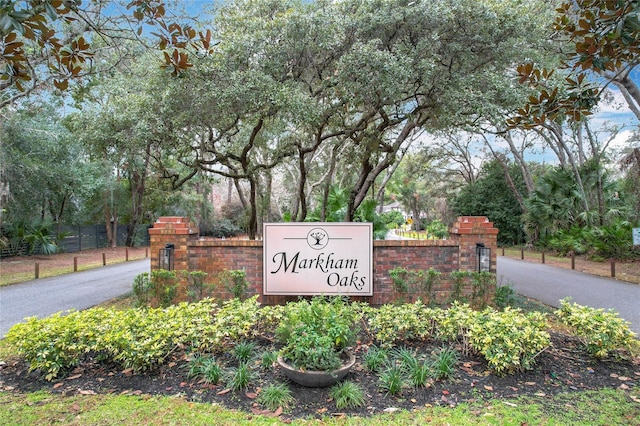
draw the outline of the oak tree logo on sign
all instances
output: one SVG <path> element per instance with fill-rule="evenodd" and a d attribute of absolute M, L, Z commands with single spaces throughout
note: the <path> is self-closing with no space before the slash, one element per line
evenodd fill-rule
<path fill-rule="evenodd" d="M 264 224 L 263 295 L 308 295 L 325 294 L 372 295 L 372 223 L 279 223 L 277 224 Z"/>
<path fill-rule="evenodd" d="M 329 238 L 327 232 L 323 229 L 319 228 L 315 228 L 308 232 L 307 241 L 310 247 L 315 250 L 319 250 L 324 248 L 328 244 Z"/>

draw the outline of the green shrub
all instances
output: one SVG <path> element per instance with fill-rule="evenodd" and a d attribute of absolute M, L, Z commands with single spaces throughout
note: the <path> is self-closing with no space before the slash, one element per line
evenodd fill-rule
<path fill-rule="evenodd" d="M 618 316 L 615 312 L 583 306 L 573 303 L 568 298 L 561 301 L 561 307 L 555 313 L 561 321 L 572 328 L 584 345 L 588 353 L 597 358 L 606 358 L 612 351 L 623 348 L 630 349 L 634 339 L 635 335 L 629 328 L 629 323 Z"/>
<path fill-rule="evenodd" d="M 309 301 L 303 300 L 287 304 L 284 317 L 276 332 L 277 338 L 285 345 L 281 351 L 281 355 L 290 363 L 299 368 L 311 370 L 332 370 L 341 364 L 340 357 L 345 348 L 354 343 L 357 332 L 357 326 L 358 313 L 341 297 L 335 297 L 329 298 L 316 296 Z"/>
<path fill-rule="evenodd" d="M 538 312 L 530 313 L 526 315 L 520 311 L 508 308 L 501 312 L 488 308 L 475 318 L 468 331 L 469 335 L 469 342 L 472 348 L 483 356 L 487 361 L 490 367 L 498 374 L 510 373 L 530 369 L 535 361 L 536 357 L 550 345 L 550 337 L 546 329 L 546 316 Z"/>
<path fill-rule="evenodd" d="M 143 273 L 136 276 L 133 283 L 132 289 L 135 300 L 135 307 L 145 307 L 150 305 L 151 299 L 151 293 L 152 285 L 149 273 Z"/>
<path fill-rule="evenodd" d="M 173 304 L 177 295 L 178 285 L 178 279 L 175 271 L 170 271 L 159 269 L 161 270 L 153 270 L 151 274 L 151 292 L 158 306 L 166 308 Z"/>
<path fill-rule="evenodd" d="M 494 303 L 497 308 L 502 309 L 512 305 L 515 301 L 515 293 L 512 286 L 508 285 L 501 285 L 496 287 L 494 298 Z"/>
<path fill-rule="evenodd" d="M 409 383 L 405 369 L 399 365 L 391 364 L 379 375 L 379 387 L 388 394 L 397 395 L 409 386 Z"/>
<path fill-rule="evenodd" d="M 187 286 L 187 294 L 191 302 L 196 302 L 205 298 L 207 294 L 208 287 L 205 281 L 208 274 L 202 271 L 183 271 L 188 283 Z"/>
<path fill-rule="evenodd" d="M 242 270 L 225 270 L 219 274 L 220 281 L 225 289 L 232 294 L 234 298 L 239 299 L 243 299 L 248 287 L 248 283 L 246 279 L 246 271 Z"/>
<path fill-rule="evenodd" d="M 371 309 L 366 312 L 369 327 L 369 331 L 381 346 L 390 346 L 393 342 L 414 339 L 424 339 L 433 335 L 435 328 L 435 322 L 436 314 L 439 310 L 428 308 L 422 302 L 418 301 L 412 304 L 394 305 L 384 305 L 376 309 Z"/>

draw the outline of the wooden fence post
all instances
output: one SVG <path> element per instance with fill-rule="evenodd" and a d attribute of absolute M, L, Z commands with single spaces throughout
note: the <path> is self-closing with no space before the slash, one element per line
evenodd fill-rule
<path fill-rule="evenodd" d="M 74 257 L 74 261 L 73 259 L 74 265 L 74 272 L 77 272 L 78 270 L 78 257 Z"/>
<path fill-rule="evenodd" d="M 610 262 L 611 268 L 611 277 L 614 278 L 615 278 L 616 274 L 615 265 L 615 260 L 613 259 L 612 258 Z"/>
<path fill-rule="evenodd" d="M 573 252 L 571 255 L 571 269 L 574 270 L 575 268 L 575 255 Z"/>
<path fill-rule="evenodd" d="M 103 252 L 102 254 L 103 266 L 106 266 L 106 254 Z"/>
<path fill-rule="evenodd" d="M 35 279 L 38 279 L 40 274 L 39 269 L 39 264 L 37 261 L 35 264 Z"/>

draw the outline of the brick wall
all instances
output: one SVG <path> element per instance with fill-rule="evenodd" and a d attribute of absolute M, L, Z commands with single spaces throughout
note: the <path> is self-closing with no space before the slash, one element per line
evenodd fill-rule
<path fill-rule="evenodd" d="M 476 244 L 481 243 L 490 248 L 492 260 L 491 272 L 495 273 L 495 267 L 498 231 L 486 217 L 459 217 L 450 230 L 449 240 L 395 240 L 373 241 L 373 278 L 374 294 L 370 297 L 355 297 L 354 300 L 366 301 L 374 305 L 379 305 L 392 302 L 401 298 L 412 301 L 420 297 L 418 294 L 402 295 L 395 292 L 389 271 L 399 267 L 409 270 L 427 270 L 432 268 L 442 273 L 443 277 L 433 291 L 437 302 L 444 302 L 451 295 L 452 285 L 447 275 L 455 271 L 477 271 L 476 258 Z M 199 238 L 197 227 L 186 218 L 161 217 L 149 231 L 151 239 L 151 270 L 159 268 L 158 252 L 168 243 L 175 244 L 175 270 L 203 271 L 208 273 L 208 282 L 214 285 L 213 297 L 225 300 L 231 297 L 230 292 L 224 289 L 217 278 L 219 273 L 225 270 L 245 270 L 249 295 L 261 294 L 259 301 L 264 304 L 280 304 L 298 298 L 287 296 L 262 296 L 262 266 L 263 246 L 262 241 L 206 238 Z M 465 289 L 463 293 L 468 294 L 471 290 Z"/>

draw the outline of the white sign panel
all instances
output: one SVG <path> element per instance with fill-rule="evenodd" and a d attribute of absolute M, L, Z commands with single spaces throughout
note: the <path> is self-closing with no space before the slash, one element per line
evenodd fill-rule
<path fill-rule="evenodd" d="M 371 223 L 312 223 L 267 223 L 263 225 L 264 247 L 263 269 L 264 273 L 263 286 L 263 295 L 334 295 L 373 296 L 372 262 L 373 228 Z"/>
<path fill-rule="evenodd" d="M 640 228 L 632 228 L 633 245 L 640 245 Z"/>

